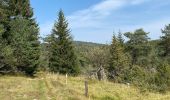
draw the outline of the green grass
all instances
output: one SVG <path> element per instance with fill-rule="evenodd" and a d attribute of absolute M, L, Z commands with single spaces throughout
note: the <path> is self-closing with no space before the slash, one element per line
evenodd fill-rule
<path fill-rule="evenodd" d="M 94 80 L 89 81 L 89 96 L 87 97 L 84 96 L 84 80 L 86 80 L 82 77 L 68 77 L 68 82 L 66 85 L 65 80 L 65 76 L 59 75 L 47 74 L 43 74 L 45 75 L 41 75 L 41 77 L 33 78 L 23 77 L 3 76 L 0 77 L 0 100 L 170 100 L 170 91 L 165 94 L 154 93 L 146 92 L 141 93 L 138 89 L 132 86 L 128 87 L 127 85 L 108 82 L 101 82 Z"/>

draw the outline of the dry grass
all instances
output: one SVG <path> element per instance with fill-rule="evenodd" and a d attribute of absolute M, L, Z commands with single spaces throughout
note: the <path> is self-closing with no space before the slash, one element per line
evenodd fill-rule
<path fill-rule="evenodd" d="M 148 92 L 142 93 L 137 89 L 131 86 L 129 88 L 127 85 L 111 83 L 112 82 L 107 82 L 89 81 L 89 97 L 85 97 L 84 94 L 84 78 L 82 77 L 68 77 L 68 83 L 66 86 L 65 80 L 65 76 L 59 75 L 45 74 L 38 78 L 33 78 L 35 79 L 24 77 L 18 77 L 4 76 L 0 77 L 0 100 L 170 100 L 170 93 L 163 94 L 155 93 L 150 93 Z"/>

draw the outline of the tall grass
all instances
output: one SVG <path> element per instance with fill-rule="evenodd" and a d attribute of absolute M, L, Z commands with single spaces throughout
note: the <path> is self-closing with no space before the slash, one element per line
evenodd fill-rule
<path fill-rule="evenodd" d="M 142 92 L 138 89 L 132 86 L 128 86 L 123 84 L 117 84 L 109 82 L 100 82 L 96 80 L 90 80 L 88 81 L 89 87 L 89 96 L 87 97 L 84 96 L 84 80 L 86 80 L 82 77 L 69 77 L 68 75 L 68 82 L 66 85 L 65 80 L 65 76 L 52 74 L 44 74 L 40 76 L 42 77 L 32 78 L 24 77 L 20 77 L 4 76 L 0 77 L 0 100 L 170 100 L 170 92 L 165 93 L 167 94 L 152 93 L 145 91 L 147 92 Z"/>

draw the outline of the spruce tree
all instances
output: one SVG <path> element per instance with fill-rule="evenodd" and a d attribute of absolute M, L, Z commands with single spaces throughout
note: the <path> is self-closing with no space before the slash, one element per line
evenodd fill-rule
<path fill-rule="evenodd" d="M 12 18 L 10 22 L 10 28 L 11 40 L 10 38 L 11 43 L 10 44 L 13 48 L 14 52 L 14 56 L 17 59 L 16 66 L 18 69 L 18 70 L 23 72 L 28 75 L 33 75 L 36 71 L 37 68 L 39 64 L 40 48 L 40 43 L 38 39 L 39 31 L 38 25 L 36 24 L 35 19 L 31 18 L 33 17 L 33 11 L 31 7 L 30 6 L 30 0 L 10 0 L 9 4 L 11 17 Z"/>
<path fill-rule="evenodd" d="M 110 59 L 109 64 L 110 65 L 108 69 L 109 73 L 109 76 L 110 78 L 120 82 L 121 81 L 122 81 L 125 76 L 124 73 L 125 75 L 124 71 L 128 68 L 128 60 L 127 56 L 124 52 L 124 48 L 119 40 L 119 38 L 118 38 L 114 35 L 113 34 L 112 43 L 110 46 L 110 57 L 111 55 Z"/>
<path fill-rule="evenodd" d="M 118 34 L 117 38 L 118 36 L 118 40 L 123 47 L 124 44 L 124 40 L 122 34 L 123 33 L 119 30 Z"/>
<path fill-rule="evenodd" d="M 3 49 L 3 40 L 2 35 L 4 32 L 4 28 L 2 24 L 0 24 L 0 73 L 4 67 L 3 56 L 2 47 Z"/>
<path fill-rule="evenodd" d="M 10 72 L 14 72 L 14 66 L 12 65 L 14 60 L 12 47 L 9 44 L 10 39 L 11 35 L 9 34 L 10 26 L 9 27 L 10 17 L 9 3 L 10 1 L 8 0 L 0 0 L 0 73 L 2 74 L 6 73 L 5 74 Z"/>
<path fill-rule="evenodd" d="M 10 4 L 9 2 L 11 13 L 14 17 L 17 16 L 21 16 L 25 18 L 29 18 L 27 19 L 32 18 L 33 14 L 33 11 L 31 7 L 30 6 L 30 0 L 10 0 Z"/>
<path fill-rule="evenodd" d="M 3 17 L 3 20 L 0 20 L 0 21 L 4 27 L 5 32 L 3 32 L 2 36 L 2 40 L 3 40 L 5 45 L 4 46 L 3 54 L 1 62 L 5 62 L 6 65 L 4 66 L 10 66 L 16 70 L 21 71 L 27 74 L 28 75 L 33 75 L 35 72 L 39 62 L 39 43 L 40 45 L 38 38 L 39 29 L 37 23 L 36 25 L 35 19 L 31 18 L 33 17 L 33 12 L 31 7 L 30 6 L 30 1 L 28 0 L 2 0 L 4 1 L 0 1 L 1 2 L 0 7 L 0 17 Z M 8 68 L 6 67 L 6 69 L 10 69 Z M 1 13 L 2 11 L 2 15 Z"/>
<path fill-rule="evenodd" d="M 11 13 L 10 14 L 10 9 L 9 2 L 11 1 L 7 0 L 0 0 L 0 22 L 2 26 L 3 24 L 4 30 L 4 31 L 2 35 L 2 39 L 8 42 L 9 41 L 8 37 L 10 36 L 9 32 L 10 28 L 9 25 Z"/>
<path fill-rule="evenodd" d="M 51 71 L 54 72 L 58 72 L 62 74 L 69 73 L 67 74 L 77 75 L 79 72 L 79 68 L 77 64 L 77 59 L 76 55 L 74 51 L 74 47 L 72 41 L 72 37 L 70 35 L 70 30 L 68 28 L 68 23 L 65 18 L 64 14 L 62 10 L 60 10 L 58 15 L 58 19 L 54 25 L 54 27 L 52 31 L 50 45 L 50 49 L 49 66 Z"/>
<path fill-rule="evenodd" d="M 31 25 L 32 22 L 29 20 L 22 18 L 15 18 L 17 19 L 13 20 L 10 22 L 12 38 L 11 42 L 12 42 L 11 46 L 12 46 L 14 51 L 12 52 L 15 54 L 13 54 L 16 59 L 16 64 L 15 64 L 19 71 L 21 71 L 28 75 L 33 75 L 35 73 L 39 63 L 39 43 L 38 38 L 36 34 L 37 34 L 38 30 L 34 25 Z"/>

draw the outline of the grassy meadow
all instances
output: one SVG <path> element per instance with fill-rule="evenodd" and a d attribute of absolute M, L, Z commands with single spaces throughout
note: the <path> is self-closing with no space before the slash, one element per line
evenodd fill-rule
<path fill-rule="evenodd" d="M 84 96 L 84 82 L 85 78 L 81 77 L 69 77 L 68 75 L 67 85 L 65 76 L 60 75 L 48 74 L 41 74 L 41 76 L 35 78 L 31 78 L 18 76 L 1 76 L 0 79 L 0 100 L 170 100 L 170 93 L 163 94 L 146 92 L 140 92 L 140 90 L 132 86 L 128 86 L 124 84 L 117 84 L 109 82 L 101 82 L 94 80 L 88 81 L 89 85 L 89 96 L 87 97 Z"/>

